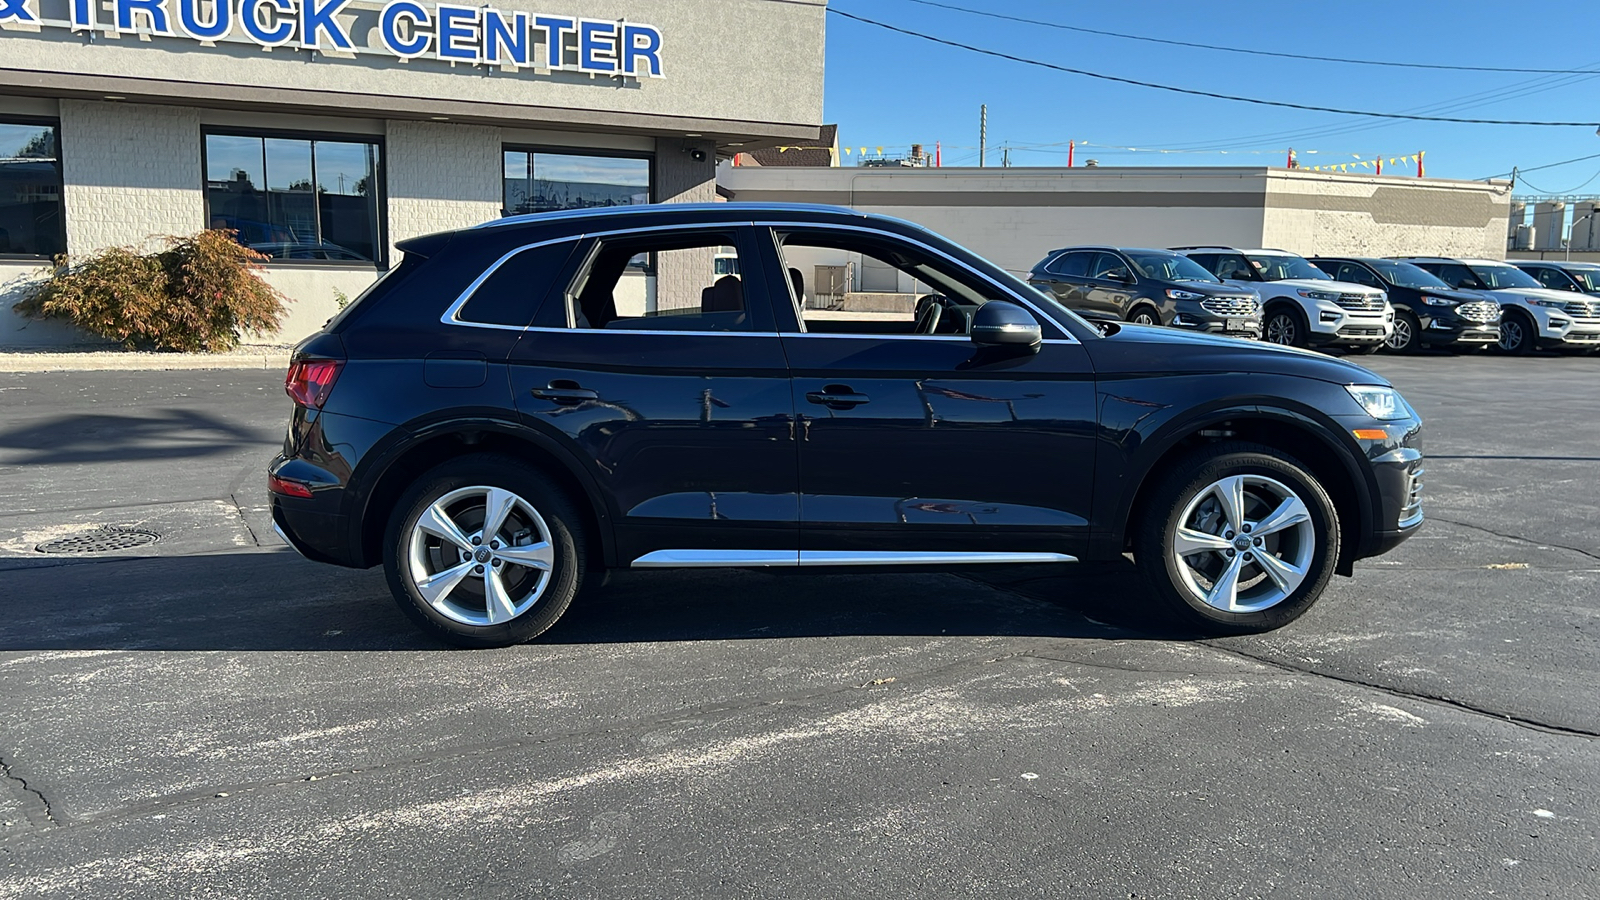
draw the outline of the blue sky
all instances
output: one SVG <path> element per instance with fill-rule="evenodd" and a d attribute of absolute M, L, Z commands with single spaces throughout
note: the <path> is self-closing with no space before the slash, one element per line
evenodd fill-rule
<path fill-rule="evenodd" d="M 1574 76 L 1428 71 L 1266 58 L 1149 44 L 999 21 L 899 0 L 829 0 L 838 9 L 972 45 L 1112 75 L 1264 99 L 1388 112 L 1410 112 L 1494 119 L 1600 121 L 1600 14 L 1592 1 L 1549 0 L 1536 4 L 1360 2 L 1199 4 L 1158 0 L 1088 3 L 1053 0 L 945 0 L 963 6 L 1072 25 L 1179 40 L 1303 54 L 1476 66 L 1595 69 L 1595 74 Z M 989 165 L 999 165 L 1003 145 L 1012 144 L 1012 165 L 1063 165 L 1066 140 L 1089 141 L 1075 159 L 1097 158 L 1104 165 L 1283 165 L 1285 149 L 1294 146 L 1304 167 L 1425 152 L 1428 176 L 1474 179 L 1600 152 L 1595 127 L 1558 128 L 1381 121 L 1186 96 L 1061 73 L 945 47 L 832 15 L 828 16 L 826 120 L 839 123 L 841 145 L 903 152 L 912 143 L 944 143 L 944 164 L 976 164 L 980 104 L 989 107 Z M 1518 192 L 1600 193 L 1600 158 L 1530 173 Z M 1227 152 L 1156 153 L 1144 148 Z"/>

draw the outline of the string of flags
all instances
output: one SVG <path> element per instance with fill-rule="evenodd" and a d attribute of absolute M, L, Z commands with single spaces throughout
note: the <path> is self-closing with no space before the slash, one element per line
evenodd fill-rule
<path fill-rule="evenodd" d="M 1393 157 L 1380 157 L 1335 164 L 1329 164 L 1305 167 L 1296 166 L 1307 171 L 1349 172 L 1359 170 L 1371 170 L 1381 174 L 1385 166 L 1393 167 L 1401 165 L 1416 164 L 1420 178 L 1423 170 L 1425 151 L 1420 151 L 1415 154 Z"/>

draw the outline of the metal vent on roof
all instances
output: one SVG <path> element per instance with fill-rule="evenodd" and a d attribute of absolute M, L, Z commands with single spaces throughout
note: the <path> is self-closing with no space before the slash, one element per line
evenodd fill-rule
<path fill-rule="evenodd" d="M 155 543 L 161 539 L 158 533 L 144 529 L 107 525 L 88 531 L 40 543 L 34 548 L 37 552 L 51 554 L 77 554 L 106 552 L 130 549 Z"/>

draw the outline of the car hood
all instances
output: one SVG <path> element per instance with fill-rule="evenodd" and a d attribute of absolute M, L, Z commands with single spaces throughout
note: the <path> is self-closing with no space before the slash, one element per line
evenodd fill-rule
<path fill-rule="evenodd" d="M 1312 378 L 1336 384 L 1391 384 L 1387 379 L 1363 367 L 1325 354 L 1267 343 L 1155 326 L 1122 325 L 1109 335 L 1087 342 L 1099 377 L 1129 374 L 1194 374 L 1228 372 Z"/>
<path fill-rule="evenodd" d="M 1535 298 L 1545 300 L 1558 300 L 1564 302 L 1569 302 L 1584 296 L 1565 291 L 1561 291 L 1545 288 L 1509 288 L 1507 289 L 1482 290 L 1481 293 L 1503 302 L 1516 302 L 1524 298 Z"/>
<path fill-rule="evenodd" d="M 1284 279 L 1269 283 L 1291 288 L 1297 290 L 1314 290 L 1328 292 L 1347 293 L 1376 294 L 1383 293 L 1378 289 L 1353 283 L 1315 279 Z"/>
<path fill-rule="evenodd" d="M 1420 295 L 1430 296 L 1453 300 L 1462 303 L 1478 301 L 1494 301 L 1498 299 L 1488 292 L 1455 288 L 1412 288 Z"/>

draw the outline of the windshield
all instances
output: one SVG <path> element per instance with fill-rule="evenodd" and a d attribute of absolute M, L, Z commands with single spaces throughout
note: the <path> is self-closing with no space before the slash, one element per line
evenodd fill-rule
<path fill-rule="evenodd" d="M 1574 279 L 1585 292 L 1593 293 L 1600 292 L 1600 269 L 1568 269 L 1566 273 Z"/>
<path fill-rule="evenodd" d="M 1382 277 L 1391 284 L 1403 287 L 1419 289 L 1448 289 L 1450 286 L 1440 279 L 1415 265 L 1408 263 L 1385 261 L 1374 261 L 1369 264 L 1379 272 Z"/>
<path fill-rule="evenodd" d="M 1467 266 L 1488 289 L 1493 290 L 1513 288 L 1531 288 L 1535 289 L 1543 287 L 1536 279 L 1511 265 L 1471 265 Z"/>
<path fill-rule="evenodd" d="M 1274 255 L 1246 255 L 1264 281 L 1279 281 L 1288 279 L 1333 280 L 1330 276 L 1303 258 L 1293 256 L 1272 254 Z"/>
<path fill-rule="evenodd" d="M 1220 283 L 1220 279 L 1186 256 L 1174 254 L 1139 253 L 1133 252 L 1127 254 L 1142 277 L 1157 280 Z"/>

